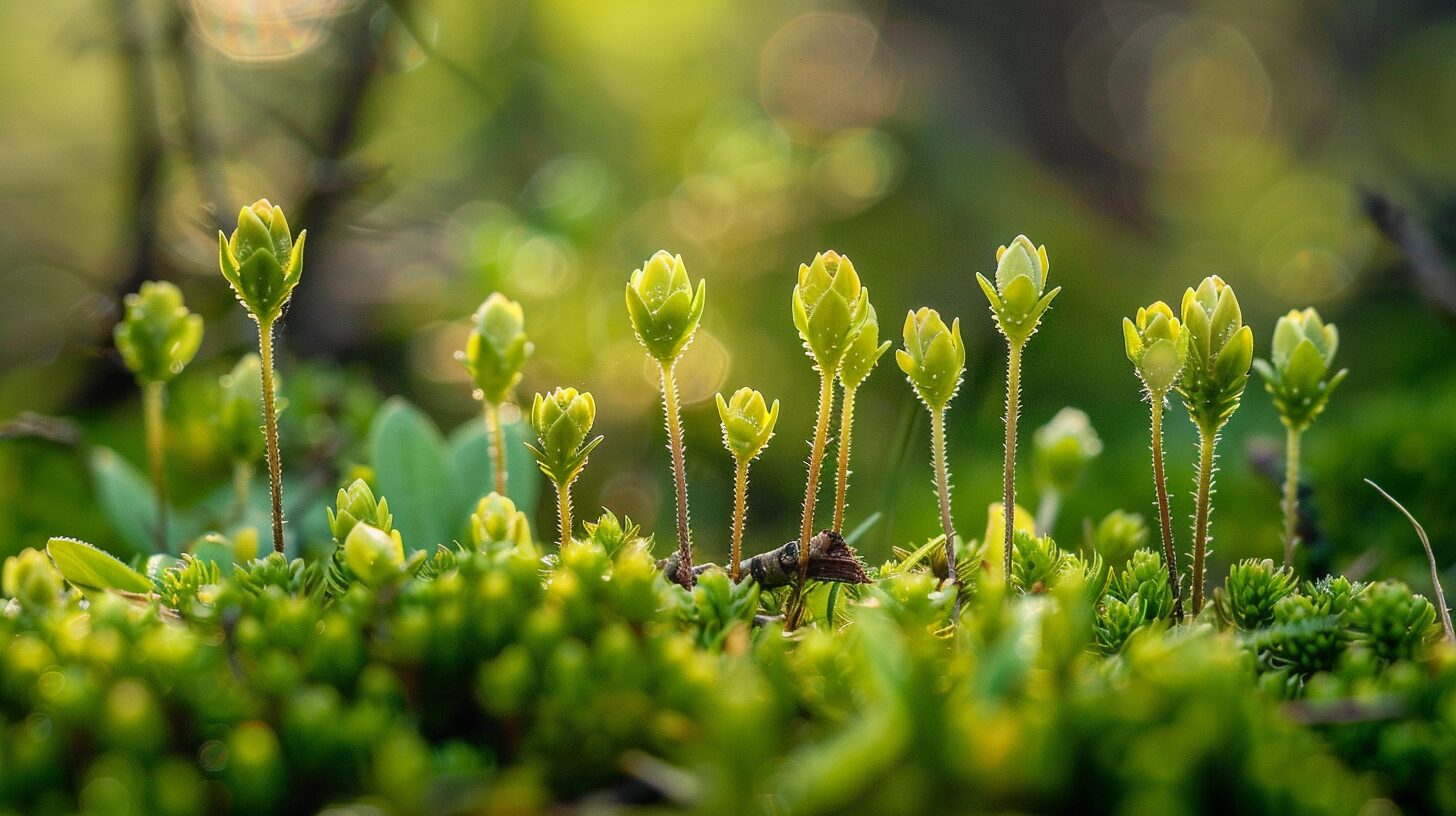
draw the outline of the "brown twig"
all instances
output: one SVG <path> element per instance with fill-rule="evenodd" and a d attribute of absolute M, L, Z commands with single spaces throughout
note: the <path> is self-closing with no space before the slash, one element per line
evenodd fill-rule
<path fill-rule="evenodd" d="M 846 543 L 843 537 L 831 530 L 823 530 L 812 539 L 808 557 L 808 579 L 860 584 L 871 582 L 855 550 Z M 742 563 L 743 578 L 753 578 L 761 588 L 768 589 L 797 585 L 799 578 L 799 545 L 797 539 L 767 552 L 756 555 Z M 675 553 L 657 563 L 668 576 L 677 576 L 679 561 L 679 554 Z M 708 570 L 720 568 L 712 564 L 700 564 L 692 568 L 694 578 Z"/>
<path fill-rule="evenodd" d="M 1379 230 L 1399 248 L 1407 261 L 1417 287 L 1427 299 L 1439 306 L 1451 315 L 1456 317 L 1456 274 L 1439 246 L 1426 228 L 1410 216 L 1406 210 L 1382 194 L 1368 190 L 1361 193 L 1362 202 L 1366 213 Z"/>

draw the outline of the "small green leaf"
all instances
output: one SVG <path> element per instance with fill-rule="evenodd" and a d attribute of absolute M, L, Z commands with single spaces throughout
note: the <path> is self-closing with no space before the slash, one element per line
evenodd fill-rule
<path fill-rule="evenodd" d="M 57 537 L 49 539 L 47 551 L 53 563 L 69 583 L 83 590 L 99 590 L 110 589 L 136 593 L 149 593 L 154 589 L 151 581 L 113 556 L 86 542 L 75 539 Z"/>

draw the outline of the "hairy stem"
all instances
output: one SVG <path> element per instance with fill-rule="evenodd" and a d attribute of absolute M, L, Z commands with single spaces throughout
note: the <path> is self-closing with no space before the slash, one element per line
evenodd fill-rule
<path fill-rule="evenodd" d="M 571 504 L 570 495 L 570 482 L 556 485 L 558 503 L 559 525 L 559 549 L 564 549 L 565 545 L 571 540 L 572 534 Z"/>
<path fill-rule="evenodd" d="M 834 372 L 821 370 L 819 404 L 814 435 L 811 446 L 799 542 L 807 542 L 812 540 L 821 466 L 827 442 L 828 428 L 832 416 Z M 802 614 L 801 598 L 808 575 L 809 557 L 809 546 L 799 546 L 799 579 L 789 604 L 790 615 L 785 628 L 792 629 L 796 627 Z"/>
<path fill-rule="evenodd" d="M 484 409 L 485 421 L 490 443 L 490 454 L 492 463 L 494 482 L 494 492 L 502 496 L 506 496 L 507 483 L 506 452 L 504 434 L 500 418 L 500 405 L 486 401 Z"/>
<path fill-rule="evenodd" d="M 946 541 L 946 559 L 948 575 L 957 587 L 957 593 L 952 624 L 957 620 L 964 589 L 958 569 L 955 545 L 956 537 L 951 511 L 949 477 L 946 452 L 946 443 L 944 426 L 945 409 L 931 410 L 932 457 L 941 521 Z"/>
<path fill-rule="evenodd" d="M 677 526 L 678 552 L 680 556 L 678 582 L 687 589 L 692 587 L 692 550 L 687 485 L 685 473 L 685 451 L 679 414 L 678 395 L 674 373 L 675 361 L 662 363 L 661 370 L 664 407 L 675 481 L 677 508 L 676 520 Z"/>
<path fill-rule="evenodd" d="M 736 583 L 741 578 L 741 555 L 743 534 L 746 522 L 746 509 L 749 463 L 748 458 L 737 461 L 736 470 L 730 563 L 730 576 Z"/>
<path fill-rule="evenodd" d="M 253 471 L 251 463 L 243 459 L 238 459 L 234 461 L 233 474 L 233 497 L 234 505 L 232 513 L 234 522 L 240 522 L 245 518 L 250 494 L 250 484 Z"/>
<path fill-rule="evenodd" d="M 1298 501 L 1301 431 L 1291 427 L 1287 431 L 1286 472 L 1284 487 L 1284 544 L 1285 554 L 1284 563 L 1286 567 L 1292 567 L 1298 535 L 1299 508 Z"/>
<path fill-rule="evenodd" d="M 266 444 L 272 512 L 272 524 L 274 551 L 284 553 L 282 486 L 281 481 L 281 458 L 279 445 L 274 384 L 273 351 L 273 327 L 271 322 L 265 324 L 259 322 L 261 387 L 263 399 Z"/>
<path fill-rule="evenodd" d="M 156 502 L 156 513 L 154 539 L 156 552 L 167 552 L 167 494 L 164 462 L 165 452 L 165 427 L 164 412 L 166 387 L 164 382 L 149 382 L 143 387 L 144 420 L 150 470 Z"/>
<path fill-rule="evenodd" d="M 852 428 L 856 389 L 845 386 L 843 394 L 843 401 L 841 406 L 836 501 L 832 529 L 838 533 L 843 533 L 848 486 Z"/>
<path fill-rule="evenodd" d="M 1174 620 L 1180 622 L 1184 618 L 1176 550 L 1172 529 L 1172 521 L 1164 465 L 1163 440 L 1163 394 L 1151 394 L 1151 404 L 1152 463 L 1162 539 L 1164 561 L 1172 594 Z"/>
<path fill-rule="evenodd" d="M 1021 359 L 1022 346 L 1009 343 L 1005 427 L 1003 499 L 1004 537 L 1003 565 L 1006 587 L 1011 587 L 1015 505 L 1015 467 L 1017 420 L 1019 415 Z"/>
<path fill-rule="evenodd" d="M 1205 563 L 1211 507 L 1217 432 L 1200 431 L 1200 460 L 1197 485 L 1193 538 L 1192 601 L 1192 613 L 1195 617 L 1202 611 L 1205 574 Z"/>

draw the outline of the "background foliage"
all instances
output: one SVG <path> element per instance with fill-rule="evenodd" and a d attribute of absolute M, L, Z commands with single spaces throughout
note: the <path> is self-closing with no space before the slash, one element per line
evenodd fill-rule
<path fill-rule="evenodd" d="M 353 464 L 372 464 L 370 425 L 383 394 L 403 394 L 447 433 L 426 447 L 451 456 L 450 430 L 479 420 L 454 351 L 462 346 L 473 306 L 495 288 L 524 303 L 537 350 L 521 393 L 574 384 L 597 394 L 606 439 L 576 493 L 583 509 L 604 503 L 655 530 L 666 529 L 672 500 L 652 372 L 632 337 L 620 295 L 627 274 L 660 246 L 680 253 L 711 290 L 703 330 L 681 370 L 698 546 L 715 561 L 726 551 L 731 462 L 719 444 L 712 392 L 750 384 L 784 403 L 778 442 L 756 466 L 750 551 L 793 537 L 814 379 L 793 338 L 787 302 L 797 264 L 830 246 L 854 258 L 886 322 L 923 302 L 963 319 L 970 366 L 950 426 L 957 517 L 975 531 L 998 492 L 1002 350 L 972 278 L 1018 230 L 1047 245 L 1061 294 L 1028 361 L 1023 426 L 1030 430 L 1070 402 L 1086 410 L 1107 444 L 1081 491 L 1068 498 L 1058 534 L 1069 541 L 1115 506 L 1148 514 L 1145 414 L 1119 343 L 1118 318 L 1215 272 L 1237 286 L 1263 356 L 1276 315 L 1312 303 L 1341 327 L 1350 379 L 1306 439 L 1306 471 L 1336 564 L 1426 586 L 1409 528 L 1359 480 L 1374 477 L 1427 523 L 1442 563 L 1453 563 L 1456 427 L 1452 278 L 1439 250 L 1456 248 L 1456 14 L 1438 2 L 954 3 L 589 0 L 278 0 L 272 3 L 58 0 L 0 5 L 0 424 L 0 555 L 68 533 L 128 554 L 143 546 L 146 528 L 118 529 L 106 507 L 145 506 L 146 486 L 124 470 L 143 461 L 136 391 L 108 342 L 121 297 L 145 279 L 174 280 L 209 323 L 202 353 L 172 389 L 172 480 L 186 533 L 215 526 L 229 495 L 228 473 L 211 432 L 213 385 L 255 338 L 215 271 L 215 232 L 242 205 L 267 194 L 311 233 L 308 268 L 283 330 L 290 513 L 298 543 L 327 542 L 322 509 Z M 861 546 L 872 560 L 935 530 L 920 411 L 893 366 L 881 366 L 861 394 L 850 526 L 880 508 L 886 517 Z M 1252 388 L 1224 443 L 1213 575 L 1234 556 L 1278 553 L 1277 471 L 1279 427 L 1266 396 Z M 1170 477 L 1179 516 L 1191 510 L 1193 431 L 1170 411 Z M 1370 218 L 1371 194 L 1396 203 L 1410 219 L 1396 224 Z M 398 405 L 388 415 L 424 436 L 435 433 Z"/>

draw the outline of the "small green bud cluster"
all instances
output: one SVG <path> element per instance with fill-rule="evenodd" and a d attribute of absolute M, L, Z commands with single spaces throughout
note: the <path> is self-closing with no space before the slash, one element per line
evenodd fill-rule
<path fill-rule="evenodd" d="M 995 284 L 978 272 L 977 280 L 989 302 L 999 330 L 1012 346 L 1023 346 L 1037 330 L 1041 317 L 1061 290 L 1060 286 L 1047 292 L 1049 265 L 1045 246 L 1036 246 L 1024 235 L 1018 235 L 1009 246 L 1000 246 L 996 252 L 997 266 L 994 276 Z"/>
<path fill-rule="evenodd" d="M 567 387 L 556 389 L 546 394 L 536 394 L 530 416 L 532 427 L 538 438 L 536 445 L 528 445 L 544 474 L 559 486 L 569 485 L 579 475 L 589 455 L 603 439 L 600 435 L 588 441 L 596 416 L 596 404 L 591 394 Z"/>
<path fill-rule="evenodd" d="M 46 554 L 33 548 L 26 548 L 17 554 L 6 558 L 0 573 L 0 589 L 6 597 L 15 599 L 25 608 L 50 608 L 60 603 L 60 594 L 63 588 L 63 579 Z"/>
<path fill-rule="evenodd" d="M 524 313 L 520 304 L 495 291 L 488 297 L 475 312 L 472 328 L 464 352 L 458 355 L 469 371 L 473 384 L 485 402 L 496 405 L 505 402 L 521 379 L 524 367 L 534 349 L 524 330 Z"/>
<path fill-rule="evenodd" d="M 168 382 L 181 372 L 198 351 L 203 334 L 203 318 L 187 310 L 180 289 L 168 282 L 145 282 L 138 293 L 127 295 L 124 300 L 124 316 L 114 329 L 114 340 L 125 364 L 142 384 Z"/>
<path fill-rule="evenodd" d="M 903 329 L 904 348 L 896 351 L 896 360 L 921 401 L 932 411 L 943 411 L 960 387 L 965 369 L 966 351 L 961 335 L 958 317 L 948 328 L 936 310 L 922 306 L 918 311 L 908 313 Z"/>
<path fill-rule="evenodd" d="M 748 462 L 759 456 L 772 438 L 780 409 L 779 400 L 774 400 L 770 408 L 761 392 L 751 388 L 739 388 L 726 402 L 720 392 L 716 397 L 725 446 L 739 462 Z"/>
<path fill-rule="evenodd" d="M 1062 409 L 1045 425 L 1037 429 L 1033 435 L 1033 463 L 1038 482 L 1046 489 L 1062 494 L 1070 493 L 1081 481 L 1090 462 L 1102 453 L 1102 443 L 1085 412 L 1075 408 L 1068 407 Z"/>
<path fill-rule="evenodd" d="M 1214 605 L 1219 618 L 1226 624 L 1244 631 L 1250 631 L 1267 627 L 1275 621 L 1275 605 L 1296 591 L 1297 581 L 1292 571 L 1286 567 L 1276 567 L 1270 559 L 1246 559 L 1232 565 L 1222 588 L 1214 592 Z"/>
<path fill-rule="evenodd" d="M 1139 549 L 1134 552 L 1122 569 L 1114 574 L 1109 584 L 1107 592 L 1108 597 L 1123 602 L 1131 607 L 1136 599 L 1140 601 L 1145 623 L 1167 620 L 1173 615 L 1174 601 L 1165 568 L 1158 554 L 1151 549 Z"/>
<path fill-rule="evenodd" d="M 528 519 L 509 498 L 493 492 L 479 500 L 470 519 L 471 538 L 475 548 L 482 551 L 491 552 L 514 548 L 529 548 L 532 543 Z"/>
<path fill-rule="evenodd" d="M 352 573 L 367 586 L 379 587 L 398 579 L 403 575 L 406 562 L 402 539 L 398 531 L 386 531 L 367 522 L 359 522 L 352 527 L 344 541 L 343 550 L 344 560 Z"/>
<path fill-rule="evenodd" d="M 1115 509 L 1102 519 L 1095 530 L 1094 539 L 1095 550 L 1111 567 L 1120 568 L 1139 550 L 1147 544 L 1150 533 L 1143 515 Z"/>
<path fill-rule="evenodd" d="M 863 286 L 851 260 L 832 250 L 817 254 L 810 264 L 800 264 L 797 281 L 791 300 L 793 321 L 807 352 L 821 372 L 827 376 L 837 375 L 847 353 L 869 319 L 869 290 Z"/>
<path fill-rule="evenodd" d="M 1069 568 L 1076 565 L 1073 555 L 1062 550 L 1050 536 L 1040 536 L 1019 528 L 1013 534 L 1012 587 L 1025 594 L 1038 594 L 1050 589 Z"/>
<path fill-rule="evenodd" d="M 1350 624 L 1357 642 L 1367 648 L 1379 661 L 1390 662 L 1415 658 L 1440 637 L 1440 628 L 1436 623 L 1437 610 L 1429 600 L 1396 581 L 1384 581 L 1370 586 L 1356 598 L 1348 613 Z"/>
<path fill-rule="evenodd" d="M 1277 321 L 1273 337 L 1271 361 L 1258 360 L 1253 363 L 1263 379 L 1283 422 L 1295 431 L 1305 430 L 1324 409 L 1330 395 L 1346 376 L 1347 370 L 1332 371 L 1339 338 L 1335 325 L 1324 323 L 1315 309 L 1309 308 L 1302 311 L 1291 311 Z"/>
<path fill-rule="evenodd" d="M 1176 385 L 1188 360 L 1188 335 L 1170 307 L 1162 301 L 1157 301 L 1146 307 L 1139 307 L 1135 321 L 1124 317 L 1123 326 L 1125 353 L 1152 399 L 1161 400 L 1170 388 Z"/>
<path fill-rule="evenodd" d="M 643 266 L 632 273 L 626 288 L 626 301 L 631 322 L 635 335 L 650 355 L 659 362 L 668 363 L 678 358 L 692 341 L 701 320 L 705 306 L 705 281 L 699 280 L 695 292 L 681 256 L 660 249 Z"/>
<path fill-rule="evenodd" d="M 1182 303 L 1182 326 L 1187 335 L 1188 354 L 1177 388 L 1194 422 L 1204 434 L 1212 435 L 1222 427 L 1239 405 L 1247 380 L 1253 357 L 1253 331 L 1242 322 L 1242 313 L 1233 289 L 1217 276 L 1209 276 L 1195 289 L 1186 290 Z"/>
<path fill-rule="evenodd" d="M 273 205 L 266 199 L 261 199 L 240 211 L 235 230 L 230 239 L 219 231 L 219 263 L 223 275 L 232 287 L 237 298 L 261 325 L 269 326 L 279 317 L 301 278 L 306 230 L 294 239 L 282 209 Z"/>
<path fill-rule="evenodd" d="M 341 547 L 357 524 L 366 523 L 386 533 L 393 531 L 392 523 L 393 517 L 388 508 L 388 501 L 383 498 L 376 499 L 370 486 L 362 479 L 356 479 L 351 483 L 337 492 L 335 509 L 326 509 L 330 530 L 337 545 Z"/>

